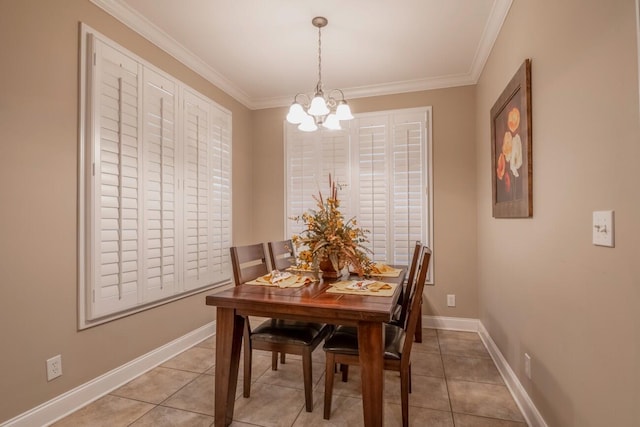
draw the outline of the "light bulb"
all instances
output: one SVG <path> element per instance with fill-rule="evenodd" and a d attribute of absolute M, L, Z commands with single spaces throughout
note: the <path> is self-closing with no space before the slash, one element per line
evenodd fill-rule
<path fill-rule="evenodd" d="M 348 105 L 346 101 L 342 100 L 337 107 L 336 111 L 336 115 L 339 121 L 340 120 L 350 120 L 354 118 Z"/>
<path fill-rule="evenodd" d="M 306 114 L 299 126 L 298 127 L 299 130 L 307 132 L 312 132 L 318 129 L 318 128 L 312 116 Z"/>
<path fill-rule="evenodd" d="M 292 124 L 301 124 L 306 114 L 304 111 L 302 106 L 299 103 L 295 102 L 290 106 L 290 108 L 286 118 L 287 121 Z"/>
<path fill-rule="evenodd" d="M 323 116 L 329 114 L 330 111 L 327 106 L 324 97 L 320 93 L 316 93 L 316 94 L 312 100 L 308 112 L 308 114 L 315 116 Z"/>
<path fill-rule="evenodd" d="M 335 114 L 332 113 L 328 115 L 323 123 L 323 126 L 328 129 L 333 130 L 339 130 L 341 129 L 340 122 Z"/>

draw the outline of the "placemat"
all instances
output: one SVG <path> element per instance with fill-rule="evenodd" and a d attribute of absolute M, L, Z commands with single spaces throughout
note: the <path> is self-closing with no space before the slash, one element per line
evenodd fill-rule
<path fill-rule="evenodd" d="M 268 274 L 269 275 L 262 276 L 254 280 L 246 282 L 246 284 L 268 286 L 284 288 L 296 288 L 301 287 L 305 285 L 314 281 L 313 277 L 298 275 L 293 275 L 285 279 L 279 281 L 275 283 L 271 283 L 270 279 L 272 275 Z"/>
<path fill-rule="evenodd" d="M 397 284 L 377 281 L 351 280 L 346 281 L 341 281 L 332 283 L 330 288 L 325 292 L 329 293 L 350 294 L 355 295 L 378 296 L 386 296 L 384 297 L 392 296 L 396 288 Z M 357 289 L 361 283 L 367 284 L 365 289 Z M 369 282 L 369 284 L 365 283 Z"/>

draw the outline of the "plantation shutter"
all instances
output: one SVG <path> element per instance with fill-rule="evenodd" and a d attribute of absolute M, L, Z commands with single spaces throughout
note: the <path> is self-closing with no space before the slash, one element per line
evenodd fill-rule
<path fill-rule="evenodd" d="M 339 185 L 340 207 L 346 221 L 353 215 L 352 210 L 351 194 L 352 192 L 350 166 L 351 161 L 350 140 L 348 125 L 343 123 L 343 130 L 325 131 L 320 133 L 321 160 L 320 164 L 321 168 L 318 175 L 318 180 L 324 197 L 329 191 L 328 176 L 331 175 L 333 181 Z"/>
<path fill-rule="evenodd" d="M 144 300 L 148 301 L 160 299 L 172 295 L 175 291 L 178 279 L 176 246 L 177 236 L 176 222 L 177 218 L 177 176 L 176 167 L 178 151 L 176 145 L 176 86 L 174 82 L 149 69 L 144 69 L 144 121 L 143 136 L 144 157 L 145 229 Z"/>
<path fill-rule="evenodd" d="M 184 271 L 185 289 L 192 289 L 205 285 L 211 276 L 211 258 L 210 247 L 211 224 L 209 217 L 211 210 L 211 174 L 210 151 L 211 126 L 208 102 L 200 97 L 185 91 L 184 102 L 184 237 Z"/>
<path fill-rule="evenodd" d="M 232 242 L 231 193 L 231 118 L 229 114 L 215 107 L 212 110 L 211 139 L 211 151 L 212 157 L 210 173 L 211 190 L 211 254 L 212 282 L 218 282 L 229 278 L 231 271 L 229 248 Z"/>
<path fill-rule="evenodd" d="M 317 181 L 323 190 L 327 188 L 326 180 L 329 173 L 336 177 L 338 183 L 349 184 L 339 192 L 341 210 L 346 218 L 355 216 L 359 226 L 366 230 L 369 242 L 365 244 L 371 251 L 370 257 L 375 261 L 399 265 L 409 265 L 416 240 L 432 247 L 431 201 L 429 192 L 431 171 L 430 144 L 428 130 L 430 114 L 430 108 L 413 109 L 379 112 L 359 115 L 349 124 L 350 128 L 340 132 L 323 132 L 307 133 L 297 130 L 295 126 L 287 125 L 286 144 L 287 172 L 287 216 L 298 215 L 315 206 L 311 196 L 318 193 Z M 288 223 L 287 235 L 301 232 L 303 225 Z M 430 268 L 429 281 L 433 277 Z"/>
<path fill-rule="evenodd" d="M 79 323 L 83 328 L 185 296 L 202 288 L 231 283 L 229 250 L 232 240 L 231 160 L 232 150 L 232 121 L 230 112 L 83 24 L 80 54 L 80 114 L 81 124 L 79 158 L 80 213 L 79 220 Z"/>
<path fill-rule="evenodd" d="M 419 240 L 425 243 L 424 231 L 426 230 L 425 175 L 426 171 L 425 156 L 425 134 L 425 114 L 414 113 L 397 115 L 392 118 L 392 142 L 391 146 L 392 154 L 391 176 L 392 188 L 391 192 L 393 209 L 390 216 L 390 233 L 393 237 L 392 246 L 393 253 L 392 258 L 394 263 L 400 265 L 409 265 L 411 260 L 416 241 Z"/>
<path fill-rule="evenodd" d="M 356 125 L 358 134 L 358 205 L 357 218 L 361 227 L 367 230 L 369 242 L 366 246 L 373 252 L 369 256 L 375 261 L 390 262 L 389 243 L 390 239 L 389 224 L 390 190 L 388 176 L 388 121 L 386 116 L 379 116 L 357 119 Z"/>
<path fill-rule="evenodd" d="M 307 207 L 314 206 L 313 194 L 317 191 L 316 172 L 318 155 L 317 150 L 316 138 L 314 134 L 297 131 L 292 125 L 287 125 L 287 137 L 286 154 L 287 158 L 286 193 L 287 197 L 286 208 L 286 231 L 288 236 L 299 234 L 304 229 L 302 224 L 291 220 L 292 217 L 301 215 Z"/>
<path fill-rule="evenodd" d="M 92 153 L 93 175 L 91 184 L 93 196 L 91 203 L 94 214 L 91 230 L 93 246 L 91 267 L 93 276 L 88 317 L 94 319 L 114 311 L 127 309 L 138 304 L 138 280 L 142 275 L 140 258 L 142 245 L 141 236 L 140 183 L 141 157 L 139 142 L 140 65 L 133 59 L 117 51 L 99 40 L 91 38 L 90 44 L 93 48 L 93 60 L 89 70 L 91 76 L 93 140 Z"/>
<path fill-rule="evenodd" d="M 349 134 L 348 130 L 336 131 L 322 131 L 311 133 L 299 131 L 295 126 L 287 124 L 286 159 L 287 157 L 286 191 L 287 223 L 286 232 L 288 236 L 298 234 L 304 230 L 304 225 L 291 220 L 291 217 L 298 216 L 309 209 L 316 209 L 316 202 L 313 197 L 321 190 L 324 196 L 329 194 L 328 177 L 330 173 L 334 180 L 345 187 L 340 191 L 343 213 L 349 218 L 350 205 L 347 193 L 350 189 L 350 161 Z"/>

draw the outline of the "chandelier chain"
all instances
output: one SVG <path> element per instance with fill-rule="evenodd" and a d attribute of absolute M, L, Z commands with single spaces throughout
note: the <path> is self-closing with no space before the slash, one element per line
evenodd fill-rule
<path fill-rule="evenodd" d="M 321 27 L 318 27 L 318 79 L 318 86 L 317 90 L 322 91 L 322 87 L 321 70 L 322 70 L 321 65 Z"/>

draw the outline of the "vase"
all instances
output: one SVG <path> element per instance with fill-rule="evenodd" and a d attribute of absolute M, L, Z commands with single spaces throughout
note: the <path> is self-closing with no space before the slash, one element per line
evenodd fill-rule
<path fill-rule="evenodd" d="M 342 270 L 345 264 L 343 260 L 339 260 L 338 265 L 340 271 L 336 271 L 333 264 L 329 258 L 324 258 L 319 262 L 318 267 L 322 273 L 322 277 L 326 279 L 336 279 L 342 277 Z"/>

